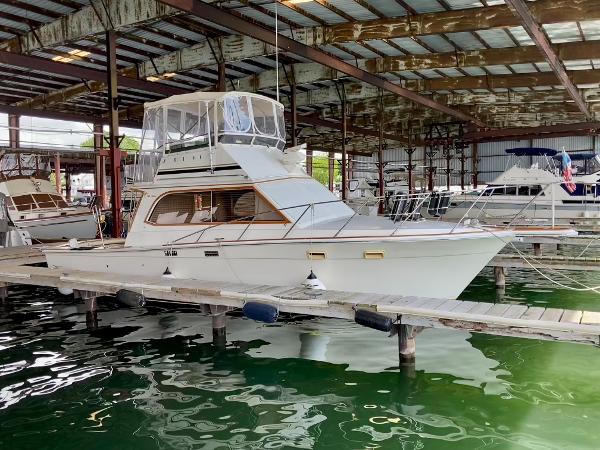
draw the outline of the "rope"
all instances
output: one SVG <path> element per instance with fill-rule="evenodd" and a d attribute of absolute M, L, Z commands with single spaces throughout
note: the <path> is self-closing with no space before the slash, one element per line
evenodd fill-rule
<path fill-rule="evenodd" d="M 553 268 L 534 258 L 528 258 L 515 246 L 513 242 L 508 242 L 496 235 L 493 231 L 479 227 L 475 227 L 482 231 L 488 232 L 501 241 L 506 244 L 509 244 L 530 267 L 549 282 L 564 289 L 579 292 L 594 292 L 600 295 L 600 286 L 590 287 L 575 279 Z M 582 287 L 583 288 L 577 288 L 572 286 L 568 286 L 557 281 L 545 274 L 530 262 L 533 261 L 544 268 L 552 272 L 555 272 L 564 278 Z"/>

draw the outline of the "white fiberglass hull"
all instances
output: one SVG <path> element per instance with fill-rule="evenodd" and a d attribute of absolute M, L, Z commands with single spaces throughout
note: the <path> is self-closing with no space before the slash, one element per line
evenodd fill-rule
<path fill-rule="evenodd" d="M 493 224 L 505 224 L 509 223 L 518 224 L 529 223 L 540 224 L 551 224 L 553 216 L 555 224 L 560 225 L 575 224 L 590 220 L 600 220 L 600 203 L 583 203 L 565 204 L 557 201 L 553 214 L 551 203 L 547 201 L 535 201 L 530 203 L 530 198 L 519 201 L 514 199 L 489 201 L 481 200 L 470 210 L 472 202 L 459 202 L 458 206 L 451 206 L 443 216 L 444 221 L 456 221 L 469 218 L 476 218 L 484 223 Z"/>
<path fill-rule="evenodd" d="M 92 239 L 96 237 L 97 231 L 97 226 L 94 216 L 91 212 L 72 214 L 61 216 L 55 216 L 33 219 L 14 220 L 16 228 L 28 231 L 33 240 L 44 241 L 54 241 L 74 238 L 81 239 Z"/>
<path fill-rule="evenodd" d="M 300 285 L 312 269 L 328 289 L 381 294 L 406 295 L 439 298 L 456 298 L 511 237 L 510 233 L 489 234 L 484 231 L 468 235 L 431 239 L 388 238 L 384 239 L 325 239 L 311 242 L 305 239 L 295 239 L 204 244 L 149 249 L 129 248 L 80 250 L 50 249 L 46 251 L 49 266 L 90 271 L 161 277 L 167 266 L 175 278 L 271 285 Z M 324 252 L 325 260 L 311 260 L 307 258 L 307 252 Z M 382 259 L 365 259 L 365 252 L 383 252 Z"/>

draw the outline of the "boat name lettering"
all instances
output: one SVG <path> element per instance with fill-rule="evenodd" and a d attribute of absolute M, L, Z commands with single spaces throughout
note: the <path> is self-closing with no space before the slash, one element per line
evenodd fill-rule
<path fill-rule="evenodd" d="M 164 255 L 167 256 L 178 256 L 178 254 L 177 250 L 170 249 L 168 250 L 164 250 Z"/>

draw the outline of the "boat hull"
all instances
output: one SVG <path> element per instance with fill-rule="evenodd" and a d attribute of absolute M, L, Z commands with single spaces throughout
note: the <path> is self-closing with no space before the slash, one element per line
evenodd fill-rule
<path fill-rule="evenodd" d="M 74 238 L 81 239 L 92 239 L 96 237 L 97 231 L 97 226 L 93 214 L 87 213 L 70 214 L 62 216 L 54 216 L 35 219 L 26 219 L 14 221 L 16 227 L 28 231 L 32 239 L 39 241 L 54 241 Z"/>
<path fill-rule="evenodd" d="M 472 237 L 410 240 L 404 239 L 327 239 L 316 242 L 288 239 L 283 240 L 196 244 L 185 246 L 138 249 L 130 248 L 78 250 L 50 249 L 46 251 L 49 266 L 97 272 L 161 277 L 168 267 L 174 278 L 270 285 L 297 285 L 304 281 L 312 269 L 329 290 L 340 290 L 357 292 L 442 298 L 456 298 L 489 261 L 510 239 L 510 235 L 492 235 L 488 233 L 478 233 Z"/>

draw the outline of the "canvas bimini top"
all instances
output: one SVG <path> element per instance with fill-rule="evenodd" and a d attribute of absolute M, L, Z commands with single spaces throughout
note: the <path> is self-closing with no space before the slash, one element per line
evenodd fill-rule
<path fill-rule="evenodd" d="M 558 152 L 553 149 L 537 147 L 521 147 L 517 148 L 506 149 L 505 152 L 508 154 L 512 154 L 516 156 L 555 156 Z"/>

